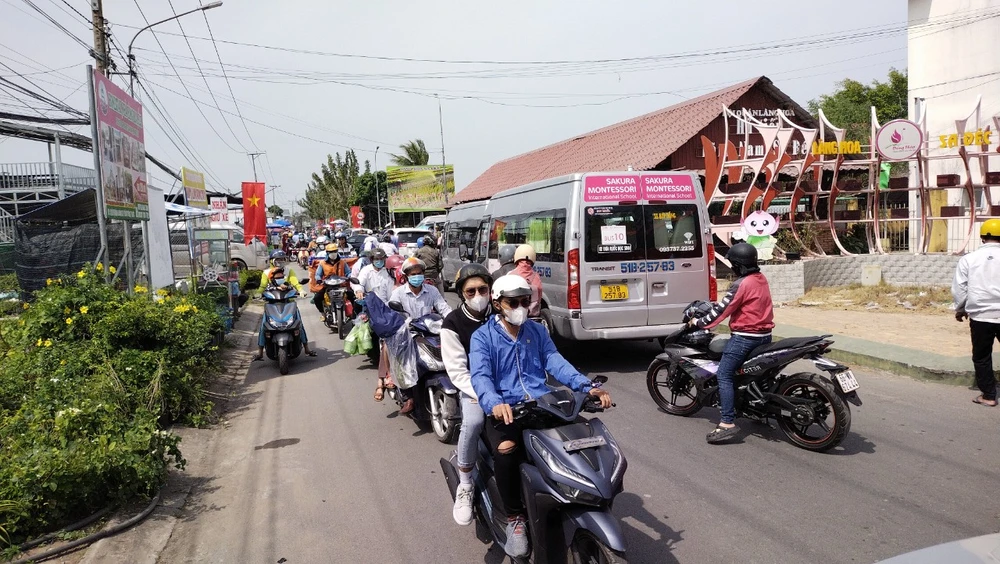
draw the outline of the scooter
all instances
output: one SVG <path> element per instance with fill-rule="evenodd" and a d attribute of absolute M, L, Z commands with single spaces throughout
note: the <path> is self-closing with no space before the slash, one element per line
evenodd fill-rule
<path fill-rule="evenodd" d="M 345 339 L 347 334 L 347 319 L 352 316 L 347 312 L 348 306 L 346 296 L 348 277 L 330 276 L 323 280 L 326 290 L 324 297 L 324 323 L 332 330 L 336 330 L 340 339 Z"/>
<path fill-rule="evenodd" d="M 531 401 L 512 406 L 515 421 L 524 421 L 525 426 L 520 447 L 526 451 L 527 460 L 521 464 L 522 494 L 528 517 L 528 532 L 533 562 L 558 563 L 602 562 L 625 564 L 627 546 L 620 524 L 611 511 L 614 499 L 622 491 L 627 462 L 614 438 L 600 419 L 585 420 L 579 417 L 581 412 L 601 412 L 600 400 L 588 394 L 561 389 Z M 505 543 L 507 519 L 495 480 L 492 452 L 485 440 L 480 439 L 476 468 L 474 510 L 477 526 L 487 529 L 493 541 L 502 547 Z M 450 459 L 441 459 L 440 464 L 453 500 L 459 483 L 457 454 L 453 453 Z M 594 381 L 606 381 L 607 377 L 599 376 Z"/>
<path fill-rule="evenodd" d="M 302 351 L 302 343 L 300 338 L 302 323 L 295 300 L 298 295 L 294 287 L 289 287 L 288 291 L 275 288 L 265 289 L 262 296 L 265 301 L 264 324 L 265 350 L 267 358 L 277 361 L 279 370 L 282 375 L 289 374 L 289 360 L 298 357 Z"/>

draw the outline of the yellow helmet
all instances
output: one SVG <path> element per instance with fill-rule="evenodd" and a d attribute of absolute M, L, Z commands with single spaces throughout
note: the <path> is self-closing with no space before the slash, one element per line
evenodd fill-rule
<path fill-rule="evenodd" d="M 1000 239 L 1000 219 L 993 218 L 985 221 L 982 225 L 980 231 L 980 237 L 990 237 Z"/>
<path fill-rule="evenodd" d="M 336 244 L 330 243 L 325 246 L 325 251 L 329 253 L 333 253 L 338 251 L 338 247 Z"/>

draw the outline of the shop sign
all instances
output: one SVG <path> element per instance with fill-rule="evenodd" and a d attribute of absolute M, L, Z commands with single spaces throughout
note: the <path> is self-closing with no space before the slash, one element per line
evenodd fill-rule
<path fill-rule="evenodd" d="M 993 131 L 989 130 L 978 129 L 977 131 L 964 133 L 960 138 L 958 134 L 943 135 L 939 135 L 940 149 L 956 148 L 959 144 L 966 146 L 975 146 L 990 145 Z"/>
<path fill-rule="evenodd" d="M 843 142 L 813 142 L 811 152 L 815 155 L 859 154 L 862 152 L 860 141 L 852 141 L 848 140 Z"/>
<path fill-rule="evenodd" d="M 891 161 L 905 160 L 913 157 L 919 153 L 923 143 L 923 133 L 918 125 L 911 121 L 903 119 L 896 119 L 888 122 L 879 129 L 875 137 L 876 150 L 885 159 Z"/>

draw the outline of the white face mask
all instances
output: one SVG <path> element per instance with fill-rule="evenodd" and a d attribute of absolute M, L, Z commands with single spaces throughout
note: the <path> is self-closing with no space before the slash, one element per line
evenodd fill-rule
<path fill-rule="evenodd" d="M 473 311 L 479 313 L 483 312 L 489 304 L 489 300 L 488 296 L 481 295 L 477 294 L 476 296 L 470 299 L 466 300 L 466 305 Z"/>
<path fill-rule="evenodd" d="M 525 323 L 528 317 L 528 310 L 523 307 L 519 307 L 512 310 L 504 310 L 504 316 L 508 323 L 515 326 L 519 326 Z"/>

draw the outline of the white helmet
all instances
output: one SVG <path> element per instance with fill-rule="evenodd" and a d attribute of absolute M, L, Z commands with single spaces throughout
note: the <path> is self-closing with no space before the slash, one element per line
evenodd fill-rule
<path fill-rule="evenodd" d="M 494 283 L 492 289 L 492 296 L 494 300 L 498 300 L 504 297 L 515 297 L 530 296 L 532 292 L 531 288 L 527 281 L 521 276 L 514 274 L 510 274 L 499 277 Z"/>
<path fill-rule="evenodd" d="M 316 243 L 319 245 L 324 245 L 328 243 L 329 243 L 329 239 L 326 235 L 321 235 L 316 239 Z"/>
<path fill-rule="evenodd" d="M 513 261 L 516 263 L 521 260 L 530 260 L 533 264 L 536 260 L 536 252 L 532 246 L 528 244 L 521 244 L 516 249 L 514 254 Z"/>

